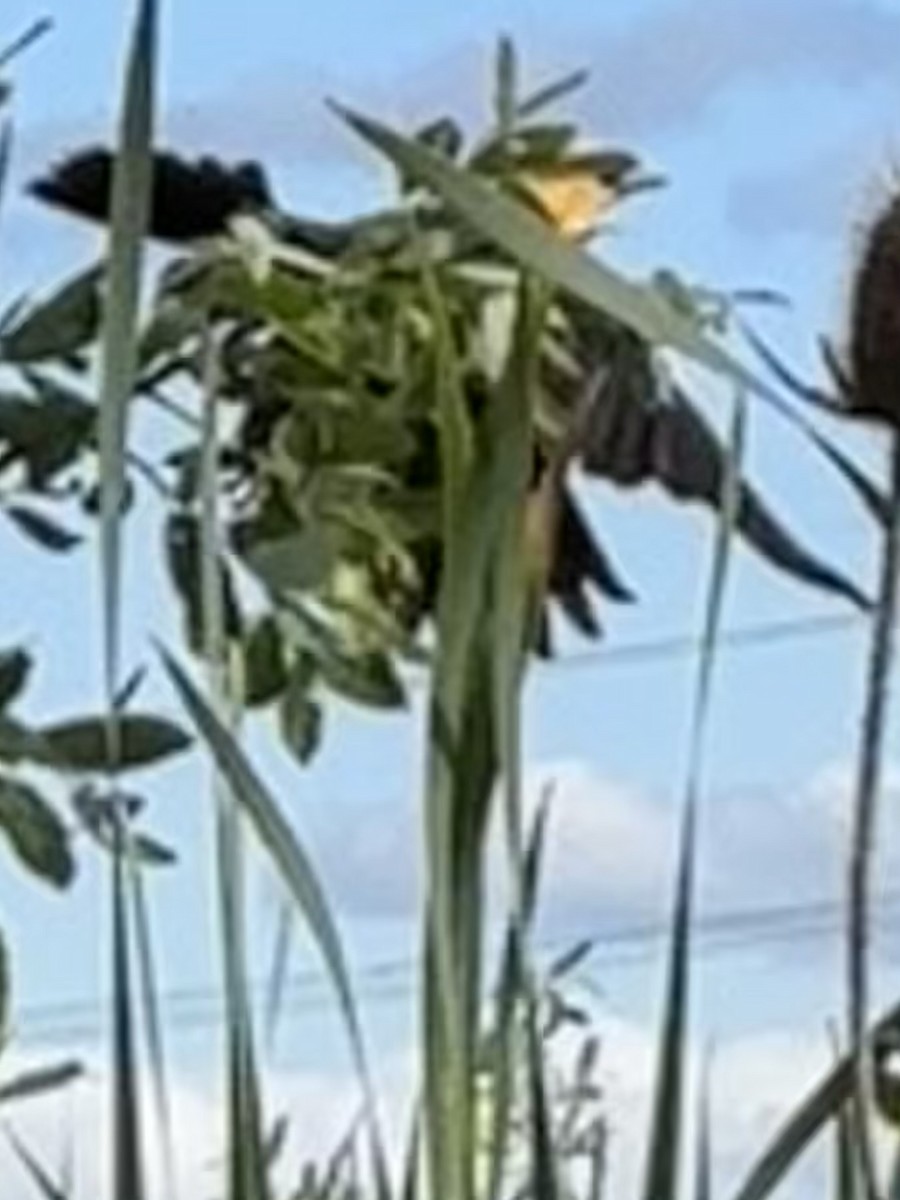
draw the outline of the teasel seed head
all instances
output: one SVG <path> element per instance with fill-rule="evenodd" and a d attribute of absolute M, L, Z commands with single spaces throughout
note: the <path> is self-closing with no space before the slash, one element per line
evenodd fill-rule
<path fill-rule="evenodd" d="M 850 294 L 849 335 L 846 366 L 847 387 L 846 404 L 851 413 L 875 419 L 900 431 L 900 191 L 895 189 L 887 204 L 883 206 L 865 234 Z"/>

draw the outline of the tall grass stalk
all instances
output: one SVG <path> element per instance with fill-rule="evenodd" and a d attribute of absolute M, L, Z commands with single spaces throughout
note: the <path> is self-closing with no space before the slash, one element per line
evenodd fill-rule
<path fill-rule="evenodd" d="M 122 550 L 121 522 L 125 488 L 125 456 L 128 409 L 137 368 L 136 338 L 143 259 L 143 241 L 149 214 L 154 107 L 157 13 L 153 0 L 142 0 L 137 10 L 126 67 L 120 127 L 112 189 L 110 234 L 101 346 L 99 438 L 100 480 L 100 563 L 103 615 L 103 674 L 107 700 L 109 781 L 114 805 L 114 837 L 111 886 L 112 920 L 113 1042 L 112 1194 L 115 1200 L 142 1200 L 145 1191 L 131 984 L 126 868 L 127 842 L 126 819 L 115 798 L 119 739 L 117 699 L 120 670 Z"/>

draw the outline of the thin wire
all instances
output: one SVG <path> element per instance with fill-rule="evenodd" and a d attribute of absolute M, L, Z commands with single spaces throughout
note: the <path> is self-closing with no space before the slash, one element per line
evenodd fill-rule
<path fill-rule="evenodd" d="M 721 632 L 717 645 L 726 650 L 744 649 L 809 638 L 816 638 L 865 629 L 866 614 L 840 615 L 826 615 L 788 620 L 762 622 L 734 627 Z M 638 640 L 601 649 L 579 652 L 547 661 L 540 665 L 541 672 L 609 666 L 619 667 L 697 655 L 701 648 L 699 639 L 691 635 L 674 635 L 669 637 Z"/>
<path fill-rule="evenodd" d="M 826 899 L 813 901 L 725 910 L 699 919 L 695 926 L 700 957 L 793 939 L 819 937 L 842 929 L 843 901 Z M 103 1005 L 95 999 L 30 1006 L 21 1009 L 18 1039 L 30 1042 L 69 1039 L 98 1035 L 103 1027 Z M 582 941 L 590 941 L 598 968 L 633 965 L 647 960 L 654 952 L 653 943 L 668 936 L 668 924 L 656 921 L 603 929 L 584 937 L 557 938 L 540 948 L 546 952 L 562 950 Z M 416 964 L 412 958 L 397 958 L 369 964 L 356 973 L 361 992 L 370 1001 L 398 1000 L 410 994 Z M 183 1008 L 169 1014 L 169 1025 L 181 1029 L 203 1028 L 221 1021 L 216 990 L 207 986 L 172 989 L 162 997 L 167 1007 Z M 288 983 L 290 1002 L 285 1004 L 285 1012 L 308 1012 L 328 1006 L 327 983 L 318 972 L 309 971 L 295 974 Z M 880 916 L 900 905 L 900 890 L 885 891 L 878 902 Z"/>

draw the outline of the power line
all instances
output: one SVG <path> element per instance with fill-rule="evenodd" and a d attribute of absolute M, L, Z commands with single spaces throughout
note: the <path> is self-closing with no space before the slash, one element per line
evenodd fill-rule
<path fill-rule="evenodd" d="M 719 636 L 718 642 L 723 650 L 740 650 L 786 642 L 824 637 L 864 629 L 866 619 L 863 614 L 826 615 L 788 620 L 760 622 L 725 629 Z M 691 633 L 622 643 L 601 649 L 578 652 L 550 660 L 541 665 L 545 672 L 605 666 L 619 667 L 699 655 L 702 648 L 701 639 Z"/>
<path fill-rule="evenodd" d="M 843 926 L 844 905 L 841 900 L 825 899 L 788 904 L 737 908 L 702 917 L 695 923 L 696 953 L 701 959 L 720 953 L 773 944 L 786 939 L 807 939 L 835 933 Z M 97 999 L 87 999 L 24 1007 L 20 1014 L 19 1040 L 29 1042 L 71 1040 L 100 1036 L 105 1026 L 103 1005 Z M 542 950 L 558 952 L 582 941 L 590 942 L 597 969 L 635 965 L 653 956 L 655 945 L 670 934 L 666 922 L 654 921 L 597 930 L 594 934 L 562 940 L 557 938 Z M 205 985 L 167 990 L 161 997 L 163 1005 L 170 1009 L 166 1026 L 181 1030 L 205 1029 L 222 1021 L 219 995 L 215 988 Z M 400 957 L 366 965 L 355 973 L 359 994 L 369 1002 L 392 1002 L 407 997 L 412 990 L 417 962 Z M 288 983 L 284 1012 L 296 1014 L 318 1010 L 333 1003 L 328 982 L 320 972 L 307 971 L 293 975 Z M 885 916 L 900 906 L 900 889 L 884 892 L 878 902 L 879 915 Z M 257 982 L 253 990 L 261 992 L 265 985 Z"/>

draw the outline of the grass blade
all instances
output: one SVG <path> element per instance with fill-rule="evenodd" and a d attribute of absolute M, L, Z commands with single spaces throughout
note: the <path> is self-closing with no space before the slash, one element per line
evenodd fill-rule
<path fill-rule="evenodd" d="M 140 0 L 128 53 L 115 168 L 113 176 L 106 300 L 101 335 L 99 442 L 100 479 L 101 575 L 103 601 L 103 667 L 108 706 L 108 762 L 118 761 L 118 714 L 114 703 L 119 675 L 121 572 L 121 526 L 125 481 L 126 416 L 137 367 L 137 326 L 144 238 L 150 201 L 157 15 L 154 0 Z M 113 971 L 113 1200 L 142 1200 L 144 1187 L 131 988 L 125 866 L 127 831 L 118 824 L 112 865 Z"/>
<path fill-rule="evenodd" d="M 0 205 L 2 205 L 8 180 L 12 152 L 13 134 L 13 127 L 11 121 L 5 119 L 0 125 Z"/>
<path fill-rule="evenodd" d="M 259 1073 L 257 1069 L 248 978 L 245 921 L 245 862 L 240 814 L 227 779 L 215 768 L 212 781 L 216 835 L 216 871 L 223 966 L 227 1092 L 226 1125 L 227 1166 L 226 1193 L 229 1200 L 267 1200 L 269 1190 Z M 218 485 L 219 458 L 218 415 L 220 360 L 219 336 L 209 320 L 203 338 L 203 385 L 200 457 L 200 535 L 198 544 L 202 640 L 214 708 L 233 728 L 237 721 L 228 692 L 223 583 L 219 566 L 221 542 Z"/>
<path fill-rule="evenodd" d="M 660 1052 L 644 1188 L 644 1200 L 673 1200 L 677 1194 L 682 1136 L 683 1079 L 688 1043 L 688 1024 L 690 989 L 690 946 L 696 850 L 696 828 L 714 665 L 739 495 L 744 436 L 745 399 L 739 392 L 735 399 L 729 456 L 706 610 L 688 757 L 684 810 L 669 959 L 667 992 L 660 1043 Z"/>
<path fill-rule="evenodd" d="M 106 296 L 101 343 L 100 415 L 98 431 L 100 470 L 101 569 L 104 619 L 104 658 L 107 693 L 111 699 L 116 693 L 118 676 L 121 575 L 121 516 L 125 491 L 126 415 L 137 368 L 137 325 L 143 255 L 143 242 L 148 222 L 151 186 L 157 7 L 153 0 L 140 0 L 127 63 L 123 108 L 113 177 Z"/>
<path fill-rule="evenodd" d="M 134 1006 L 131 989 L 130 941 L 128 923 L 125 832 L 119 822 L 116 829 L 116 845 L 112 859 L 112 963 L 113 973 L 111 998 L 113 1041 L 113 1195 L 116 1200 L 141 1200 L 145 1194 L 141 1139 L 141 1117 L 138 1090 L 138 1066 L 135 1047 Z"/>
<path fill-rule="evenodd" d="M 75 1083 L 84 1076 L 84 1068 L 77 1060 L 68 1060 L 49 1067 L 43 1067 L 25 1071 L 0 1085 L 0 1106 L 43 1095 Z"/>
<path fill-rule="evenodd" d="M 45 1200 L 71 1200 L 70 1194 L 55 1182 L 40 1161 L 16 1135 L 10 1130 L 6 1130 L 6 1135 L 9 1140 L 13 1150 L 34 1183 L 38 1191 Z"/>
<path fill-rule="evenodd" d="M 705 1054 L 703 1060 L 698 1101 L 698 1128 L 694 1196 L 695 1200 L 712 1200 L 712 1126 L 710 1092 L 713 1052 L 710 1046 Z"/>
<path fill-rule="evenodd" d="M 0 71 L 5 71 L 13 60 L 29 49 L 37 41 L 52 29 L 53 23 L 51 19 L 46 17 L 37 19 L 17 38 L 0 52 Z"/>
<path fill-rule="evenodd" d="M 186 710 L 192 719 L 278 875 L 308 927 L 321 954 L 336 995 L 349 1038 L 365 1099 L 377 1172 L 385 1188 L 387 1177 L 382 1145 L 375 1121 L 374 1091 L 358 1015 L 342 943 L 312 862 L 239 744 L 176 661 L 163 651 L 164 665 Z"/>
<path fill-rule="evenodd" d="M 780 1183 L 791 1167 L 828 1122 L 836 1118 L 851 1097 L 854 1084 L 853 1055 L 847 1054 L 839 1061 L 795 1108 L 733 1194 L 732 1200 L 766 1200 Z M 885 1012 L 870 1030 L 868 1039 L 871 1044 L 887 1033 L 900 1029 L 900 1003 Z"/>
<path fill-rule="evenodd" d="M 142 999 L 143 1023 L 146 1035 L 147 1051 L 159 1130 L 165 1195 L 172 1200 L 177 1200 L 177 1193 L 173 1128 L 165 1059 L 163 1028 L 147 898 L 140 866 L 131 859 L 129 865 L 130 886 L 136 942 L 138 979 Z"/>
<path fill-rule="evenodd" d="M 405 174 L 433 190 L 450 209 L 520 263 L 544 279 L 576 295 L 653 343 L 669 346 L 754 393 L 770 398 L 774 393 L 725 350 L 702 333 L 697 324 L 654 287 L 637 285 L 557 235 L 539 216 L 470 173 L 376 121 L 336 104 L 332 107 L 362 137 L 392 161 Z"/>
<path fill-rule="evenodd" d="M 888 686 L 894 653 L 894 635 L 900 594 L 898 588 L 900 565 L 900 434 L 893 432 L 891 450 L 891 502 L 881 557 L 879 595 L 874 619 L 856 779 L 850 849 L 847 942 L 847 1015 L 850 1052 L 856 1065 L 853 1105 L 866 1193 L 873 1200 L 879 1195 L 874 1142 L 874 1081 L 871 1051 L 865 1040 L 869 1000 L 869 933 L 871 898 L 871 863 L 874 854 L 878 798 L 884 757 L 889 703 Z"/>
<path fill-rule="evenodd" d="M 530 1143 L 532 1154 L 532 1188 L 534 1196 L 544 1200 L 558 1200 L 563 1195 L 558 1175 L 559 1165 L 555 1151 L 545 1077 L 543 1049 L 539 1032 L 537 1007 L 535 998 L 532 994 L 527 1001 L 527 1054 L 526 1058 L 528 1085 Z"/>

